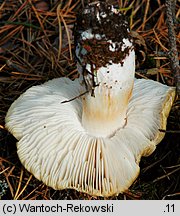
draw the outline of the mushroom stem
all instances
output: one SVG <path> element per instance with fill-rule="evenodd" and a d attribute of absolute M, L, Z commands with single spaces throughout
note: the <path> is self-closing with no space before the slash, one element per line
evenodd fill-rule
<path fill-rule="evenodd" d="M 82 124 L 88 133 L 92 134 L 98 137 L 109 137 L 113 135 L 118 129 L 123 128 L 126 124 L 126 115 L 128 103 L 131 97 L 134 82 L 135 66 L 135 54 L 133 49 L 129 54 L 124 60 L 123 65 L 119 63 L 120 64 L 111 63 L 113 64 L 108 64 L 104 67 L 99 68 L 96 73 L 94 78 L 95 86 L 93 95 L 91 91 L 83 96 L 82 101 L 83 105 Z M 91 72 L 84 77 L 85 82 L 82 83 L 87 84 L 92 88 L 91 84 L 92 82 L 92 77 Z M 129 46 L 130 42 L 126 40 L 124 45 Z M 86 64 L 86 70 L 90 71 L 90 66 Z"/>
<path fill-rule="evenodd" d="M 78 62 L 78 70 L 81 75 L 81 84 L 86 91 L 90 91 L 82 97 L 83 110 L 82 117 L 82 124 L 86 131 L 90 134 L 97 137 L 111 137 L 118 129 L 123 128 L 126 124 L 126 116 L 128 104 L 132 94 L 135 70 L 135 55 L 129 32 L 128 24 L 125 20 L 122 14 L 120 14 L 112 5 L 100 4 L 98 1 L 95 5 L 91 5 L 85 10 L 83 12 L 77 23 L 75 35 L 77 43 L 75 52 Z M 113 24 L 111 29 L 112 22 Z"/>

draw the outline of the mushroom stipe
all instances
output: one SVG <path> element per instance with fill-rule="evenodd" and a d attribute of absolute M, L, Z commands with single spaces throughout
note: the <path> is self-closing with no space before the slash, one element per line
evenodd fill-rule
<path fill-rule="evenodd" d="M 132 40 L 129 36 L 128 25 L 119 12 L 111 5 L 98 2 L 85 7 L 77 21 L 82 24 L 76 26 L 76 50 L 77 66 L 80 74 L 79 78 L 73 81 L 67 78 L 59 78 L 51 80 L 41 85 L 31 87 L 16 100 L 10 107 L 6 116 L 6 128 L 17 138 L 17 153 L 22 163 L 28 171 L 45 184 L 57 190 L 72 188 L 91 195 L 106 197 L 122 193 L 130 187 L 140 172 L 139 163 L 142 156 L 149 156 L 155 149 L 157 144 L 161 142 L 165 134 L 167 119 L 175 97 L 175 88 L 167 86 L 155 81 L 142 79 L 135 79 L 135 55 Z M 108 23 L 113 24 L 108 32 L 104 29 Z M 123 29 L 123 34 L 119 31 L 118 27 Z M 112 29 L 113 34 L 107 33 Z"/>

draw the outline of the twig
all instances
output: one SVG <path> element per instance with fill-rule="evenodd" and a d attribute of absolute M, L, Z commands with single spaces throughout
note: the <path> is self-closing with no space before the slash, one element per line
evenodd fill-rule
<path fill-rule="evenodd" d="M 26 199 L 30 200 L 30 197 L 29 199 L 30 195 L 31 195 L 35 192 L 39 190 L 38 189 L 44 184 L 42 183 L 36 187 L 24 197 L 23 196 L 22 200 L 26 200 Z"/>
<path fill-rule="evenodd" d="M 166 169 L 170 169 L 178 167 L 180 167 L 180 164 L 177 164 L 177 165 L 165 167 Z"/>
<path fill-rule="evenodd" d="M 20 197 L 27 187 L 29 183 L 32 178 L 32 175 L 30 175 L 25 185 L 19 194 L 16 194 L 18 195 L 14 197 L 14 200 L 16 200 Z M 21 181 L 21 180 L 20 179 L 20 181 Z"/>
<path fill-rule="evenodd" d="M 174 131 L 176 130 L 167 130 L 159 129 L 160 132 L 167 133 L 180 133 L 180 130 Z"/>
<path fill-rule="evenodd" d="M 9 169 L 11 167 L 8 167 L 6 168 L 0 172 L 0 176 L 1 175 Z"/>
<path fill-rule="evenodd" d="M 150 4 L 150 0 L 147 0 L 147 3 L 146 4 L 144 16 L 142 26 L 142 30 L 144 30 L 146 22 L 147 16 L 149 9 Z"/>
<path fill-rule="evenodd" d="M 167 179 L 170 181 L 171 180 L 169 176 L 168 176 L 166 171 L 162 165 L 160 165 L 160 166 L 163 171 L 167 176 Z"/>
<path fill-rule="evenodd" d="M 81 94 L 80 94 L 77 96 L 71 99 L 62 101 L 61 103 L 65 103 L 70 102 L 78 98 L 79 98 L 89 92 L 89 90 L 86 91 Z"/>
<path fill-rule="evenodd" d="M 169 55 L 169 59 L 171 64 L 171 68 L 174 73 L 174 79 L 177 90 L 177 93 L 180 97 L 180 68 L 178 59 L 178 55 L 176 43 L 176 36 L 175 32 L 174 19 L 173 20 L 174 14 L 173 9 L 175 9 L 176 0 L 166 0 L 166 6 L 167 24 L 168 29 L 169 45 L 169 51 L 170 49 Z"/>
<path fill-rule="evenodd" d="M 178 168 L 174 170 L 160 177 L 159 177 L 154 180 L 153 179 L 153 183 L 154 183 L 167 177 L 168 177 L 174 173 L 180 170 L 180 168 Z"/>
<path fill-rule="evenodd" d="M 165 195 L 162 199 L 163 200 L 165 200 L 167 196 L 168 197 L 180 196 L 180 192 L 177 192 L 177 193 Z"/>
<path fill-rule="evenodd" d="M 170 150 L 166 155 L 165 155 L 159 160 L 148 166 L 144 168 L 143 168 L 141 172 L 144 173 L 148 170 L 155 166 L 156 165 L 160 162 L 164 160 L 171 152 Z"/>
<path fill-rule="evenodd" d="M 89 90 L 86 91 L 82 93 L 77 96 L 75 96 L 75 97 L 68 100 L 65 100 L 60 103 L 65 103 L 70 102 L 81 97 L 86 94 L 90 92 L 91 90 L 93 92 L 95 87 L 99 86 L 99 84 L 96 85 Z M 92 97 L 92 94 L 91 95 Z"/>
<path fill-rule="evenodd" d="M 24 172 L 22 168 L 21 169 L 20 177 L 18 185 L 16 192 L 14 196 L 14 200 L 16 200 L 17 197 L 21 186 L 23 176 L 23 172 Z"/>
<path fill-rule="evenodd" d="M 62 47 L 62 31 L 61 20 L 60 16 L 61 10 L 61 3 L 60 3 L 57 8 L 57 14 L 59 29 L 59 42 L 58 57 L 58 61 L 59 61 L 61 53 Z"/>

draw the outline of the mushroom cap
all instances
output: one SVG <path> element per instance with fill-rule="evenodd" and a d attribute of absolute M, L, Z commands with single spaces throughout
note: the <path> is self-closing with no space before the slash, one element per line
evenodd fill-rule
<path fill-rule="evenodd" d="M 17 138 L 17 149 L 18 155 L 22 163 L 28 171 L 32 173 L 36 178 L 42 181 L 47 185 L 58 190 L 67 188 L 71 188 L 96 196 L 106 196 L 116 195 L 128 189 L 137 177 L 139 173 L 139 163 L 141 156 L 148 156 L 154 151 L 156 146 L 162 139 L 165 135 L 159 129 L 166 129 L 166 121 L 174 99 L 175 93 L 175 89 L 151 80 L 135 79 L 132 97 L 128 105 L 127 116 L 127 122 L 125 126 L 117 131 L 112 137 L 97 137 L 90 134 L 83 128 L 81 123 L 82 115 L 82 101 L 80 97 L 66 103 L 60 103 L 63 101 L 69 100 L 81 94 L 81 86 L 78 80 L 72 81 L 66 78 L 58 78 L 47 82 L 42 85 L 32 87 L 19 97 L 11 106 L 6 117 L 6 128 Z"/>

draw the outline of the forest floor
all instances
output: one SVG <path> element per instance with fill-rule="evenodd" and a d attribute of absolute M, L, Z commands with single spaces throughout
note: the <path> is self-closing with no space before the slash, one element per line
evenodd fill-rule
<path fill-rule="evenodd" d="M 8 109 L 15 99 L 26 90 L 30 87 L 44 82 L 50 79 L 64 76 L 74 79 L 78 77 L 78 74 L 72 53 L 74 48 L 73 33 L 73 26 L 76 20 L 76 15 L 87 2 L 80 0 L 74 1 L 70 0 L 60 1 L 43 0 L 39 1 L 31 0 L 24 1 L 18 0 L 14 1 L 0 0 L 0 199 L 19 199 L 23 200 L 28 199 L 105 199 L 100 197 L 93 197 L 73 190 L 69 190 L 56 191 L 36 179 L 23 167 L 18 158 L 15 139 L 5 128 L 5 116 Z M 159 0 L 151 2 L 146 0 L 142 0 L 126 1 L 119 1 L 119 8 L 129 19 L 131 31 L 134 31 L 137 46 L 136 51 L 137 60 L 136 65 L 136 77 L 141 78 L 152 79 L 170 86 L 175 86 L 174 75 L 168 58 L 169 44 L 164 1 Z M 179 101 L 176 100 L 169 115 L 165 137 L 151 156 L 142 158 L 140 164 L 141 171 L 139 176 L 127 192 L 107 199 L 138 199 L 150 200 L 173 199 L 180 199 L 180 116 Z M 179 22 L 180 7 L 176 5 L 175 12 L 177 27 Z M 180 37 L 178 27 L 177 28 L 177 47 L 180 51 Z"/>

